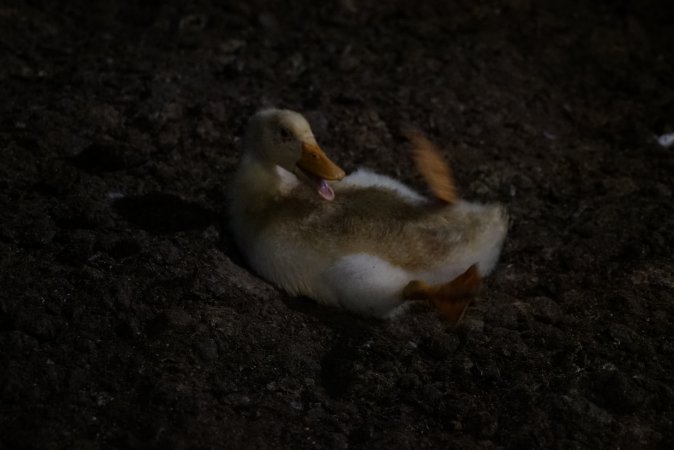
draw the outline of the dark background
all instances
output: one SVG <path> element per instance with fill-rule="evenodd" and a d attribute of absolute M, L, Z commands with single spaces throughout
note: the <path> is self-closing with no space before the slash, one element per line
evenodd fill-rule
<path fill-rule="evenodd" d="M 282 2 L 146 2 L 1 2 L 0 12 L 0 447 L 5 448 L 598 448 L 667 448 L 674 440 L 673 334 L 674 244 L 673 184 L 674 148 L 659 147 L 653 137 L 674 130 L 674 18 L 669 1 L 317 1 Z M 450 330 L 425 306 L 391 323 L 367 320 L 285 295 L 250 273 L 237 254 L 226 229 L 226 186 L 241 152 L 241 135 L 248 116 L 266 104 L 305 112 L 326 152 L 349 172 L 362 164 L 424 190 L 410 160 L 401 130 L 410 125 L 424 130 L 452 160 L 461 194 L 471 200 L 506 203 L 513 221 L 499 266 L 461 328 Z"/>

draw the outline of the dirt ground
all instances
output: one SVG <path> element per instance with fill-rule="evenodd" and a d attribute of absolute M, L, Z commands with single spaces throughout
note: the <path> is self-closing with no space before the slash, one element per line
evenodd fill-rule
<path fill-rule="evenodd" d="M 674 258 L 674 148 L 657 145 L 654 137 L 674 130 L 674 18 L 668 1 L 532 1 L 526 0 L 265 2 L 257 0 L 231 5 L 208 2 L 53 2 L 36 0 L 1 2 L 0 17 L 0 448 L 290 448 L 670 448 L 674 441 Z M 411 164 L 402 130 L 411 125 L 426 131 L 453 163 L 461 195 L 467 199 L 506 204 L 513 221 L 500 263 L 462 326 L 452 330 L 423 305 L 391 323 L 365 319 L 284 294 L 254 275 L 241 260 L 226 229 L 226 186 L 240 156 L 242 130 L 252 112 L 269 104 L 306 112 L 325 151 L 348 171 L 363 165 L 425 189 Z"/>

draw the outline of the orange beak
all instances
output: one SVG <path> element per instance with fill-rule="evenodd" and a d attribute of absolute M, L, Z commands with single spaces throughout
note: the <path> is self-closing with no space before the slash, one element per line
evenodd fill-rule
<path fill-rule="evenodd" d="M 314 176 L 324 180 L 340 180 L 345 177 L 346 173 L 342 169 L 329 159 L 317 144 L 304 142 L 302 148 L 302 152 L 301 157 L 297 164 L 300 169 Z"/>

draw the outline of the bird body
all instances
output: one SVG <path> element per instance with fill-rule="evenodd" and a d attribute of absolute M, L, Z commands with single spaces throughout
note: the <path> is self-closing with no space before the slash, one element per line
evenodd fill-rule
<path fill-rule="evenodd" d="M 507 216 L 501 206 L 481 205 L 458 200 L 450 205 L 440 205 L 425 198 L 397 180 L 362 169 L 346 176 L 333 162 L 306 175 L 307 168 L 296 169 L 292 163 L 280 165 L 259 156 L 268 152 L 283 151 L 282 146 L 262 151 L 249 145 L 254 141 L 270 147 L 275 145 L 249 136 L 244 159 L 235 177 L 231 190 L 230 207 L 231 227 L 234 238 L 250 266 L 263 277 L 293 295 L 305 295 L 321 303 L 339 306 L 363 315 L 386 318 L 393 316 L 405 308 L 410 296 L 424 297 L 429 291 L 416 289 L 404 291 L 410 284 L 419 281 L 426 286 L 441 285 L 456 279 L 473 267 L 482 277 L 494 268 L 507 228 Z M 272 130 L 268 136 L 279 134 L 273 128 L 286 127 L 292 141 L 295 136 L 299 145 L 315 145 L 308 123 L 299 114 L 281 110 L 255 115 L 249 128 L 260 130 L 260 121 Z M 280 159 L 297 162 L 302 158 L 288 156 Z M 342 180 L 328 183 L 331 176 Z"/>

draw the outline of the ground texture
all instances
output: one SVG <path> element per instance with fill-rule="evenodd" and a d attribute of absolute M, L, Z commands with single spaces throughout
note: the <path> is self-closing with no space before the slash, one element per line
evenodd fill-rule
<path fill-rule="evenodd" d="M 667 1 L 357 1 L 220 4 L 205 2 L 52 2 L 35 0 L 0 4 L 0 448 L 668 448 L 674 441 L 674 308 L 672 301 L 674 286 L 674 148 L 659 147 L 653 137 L 674 130 L 674 19 Z M 391 323 L 368 320 L 285 295 L 248 271 L 226 231 L 226 187 L 240 155 L 242 128 L 255 109 L 270 105 L 293 108 L 309 116 L 322 147 L 348 171 L 363 165 L 425 189 L 411 165 L 403 130 L 410 125 L 423 130 L 442 148 L 454 166 L 460 193 L 468 199 L 506 204 L 513 220 L 500 264 L 462 326 L 451 330 L 425 306 Z"/>

